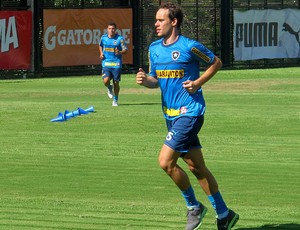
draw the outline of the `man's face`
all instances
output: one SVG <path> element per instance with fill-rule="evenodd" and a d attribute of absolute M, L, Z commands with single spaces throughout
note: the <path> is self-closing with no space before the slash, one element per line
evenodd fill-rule
<path fill-rule="evenodd" d="M 169 12 L 168 9 L 159 9 L 156 14 L 156 21 L 155 26 L 157 35 L 160 37 L 165 37 L 171 34 L 173 27 L 174 20 L 173 19 L 173 23 L 170 19 L 168 15 Z"/>
<path fill-rule="evenodd" d="M 111 25 L 109 25 L 107 29 L 108 36 L 110 37 L 114 37 L 116 32 L 116 30 L 115 26 Z"/>

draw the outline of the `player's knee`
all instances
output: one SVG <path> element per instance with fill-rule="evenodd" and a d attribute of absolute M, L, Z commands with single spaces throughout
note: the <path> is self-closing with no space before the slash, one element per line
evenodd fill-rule
<path fill-rule="evenodd" d="M 170 164 L 168 164 L 170 163 L 166 161 L 163 159 L 159 158 L 159 164 L 160 168 L 162 168 L 166 173 L 170 174 L 172 169 Z"/>
<path fill-rule="evenodd" d="M 168 166 L 167 166 L 166 162 L 159 158 L 158 161 L 160 168 L 164 169 L 163 170 L 167 169 Z"/>
<path fill-rule="evenodd" d="M 189 165 L 188 167 L 190 171 L 194 174 L 197 172 L 196 168 L 192 166 Z"/>
<path fill-rule="evenodd" d="M 103 79 L 103 83 L 106 87 L 107 86 L 110 84 L 110 78 L 108 77 L 104 77 Z"/>
<path fill-rule="evenodd" d="M 199 179 L 203 178 L 204 176 L 205 178 L 206 173 L 206 169 L 208 169 L 204 166 L 200 166 L 198 167 L 190 166 L 189 164 L 189 170 Z"/>

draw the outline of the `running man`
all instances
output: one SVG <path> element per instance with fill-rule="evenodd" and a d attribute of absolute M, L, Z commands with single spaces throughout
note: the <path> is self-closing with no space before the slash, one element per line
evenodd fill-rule
<path fill-rule="evenodd" d="M 103 84 L 107 87 L 108 91 L 108 98 L 113 99 L 112 106 L 118 106 L 118 100 L 120 89 L 119 81 L 121 81 L 122 59 L 122 55 L 126 53 L 128 49 L 127 49 L 124 38 L 116 33 L 116 23 L 110 22 L 107 28 L 107 33 L 102 36 L 100 40 L 99 45 L 100 58 L 102 61 L 102 76 Z M 111 80 L 113 81 L 113 85 L 111 85 Z"/>
<path fill-rule="evenodd" d="M 160 166 L 170 177 L 180 190 L 187 206 L 187 220 L 186 229 L 191 230 L 198 229 L 208 209 L 202 203 L 198 201 L 195 195 L 188 176 L 184 170 L 176 163 L 180 157 L 187 164 L 189 169 L 195 176 L 217 214 L 217 224 L 218 230 L 229 230 L 235 225 L 239 218 L 238 214 L 228 208 L 219 190 L 217 182 L 213 175 L 205 164 L 201 149 L 201 145 L 197 134 L 200 130 L 204 122 L 205 104 L 202 92 L 202 86 L 213 77 L 222 66 L 221 60 L 202 44 L 197 41 L 190 39 L 179 34 L 179 30 L 183 19 L 183 12 L 179 7 L 171 3 L 163 3 L 157 11 L 155 26 L 157 35 L 161 38 L 150 45 L 149 50 L 149 73 L 147 74 L 141 68 L 136 76 L 136 80 L 137 84 L 150 88 L 155 88 L 160 87 L 162 96 L 162 108 L 168 130 L 167 135 L 159 155 L 159 162 Z M 207 65 L 207 69 L 199 77 L 199 63 Z"/>

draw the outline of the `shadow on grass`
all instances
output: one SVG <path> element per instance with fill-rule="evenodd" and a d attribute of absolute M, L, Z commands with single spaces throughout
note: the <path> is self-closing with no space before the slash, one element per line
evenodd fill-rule
<path fill-rule="evenodd" d="M 2 79 L 4 80 L 8 80 L 6 81 L 0 81 L 0 84 L 15 84 L 24 83 L 28 83 L 29 82 L 27 79 L 27 82 L 23 80 L 19 80 L 9 79 Z"/>
<path fill-rule="evenodd" d="M 238 228 L 235 230 L 298 230 L 300 229 L 300 225 L 298 224 L 281 224 L 277 225 L 265 225 L 260 227 L 254 228 Z"/>

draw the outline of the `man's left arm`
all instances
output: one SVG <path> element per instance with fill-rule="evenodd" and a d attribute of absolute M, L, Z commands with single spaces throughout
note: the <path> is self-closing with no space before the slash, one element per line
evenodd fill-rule
<path fill-rule="evenodd" d="M 193 94 L 194 93 L 207 82 L 215 75 L 222 66 L 222 63 L 220 59 L 216 56 L 215 56 L 213 61 L 211 65 L 203 72 L 199 78 L 193 81 L 190 80 L 183 82 L 183 86 L 188 92 Z"/>
<path fill-rule="evenodd" d="M 115 51 L 116 55 L 121 55 L 126 54 L 128 50 L 127 49 L 119 50 L 117 49 L 119 48 L 115 48 Z"/>
<path fill-rule="evenodd" d="M 120 51 L 117 47 L 115 50 L 116 55 L 122 55 L 127 53 L 128 49 L 123 38 L 120 40 L 120 45 L 121 49 Z"/>

